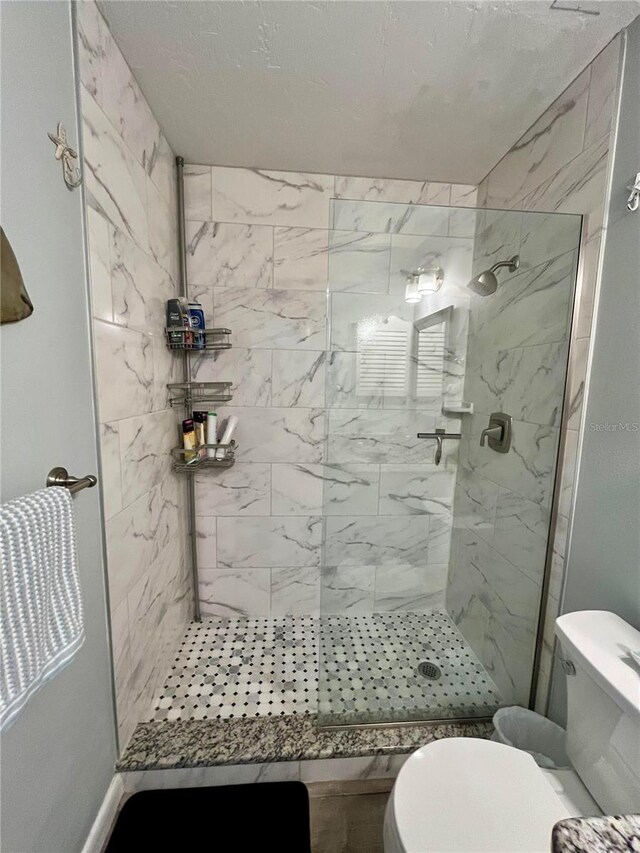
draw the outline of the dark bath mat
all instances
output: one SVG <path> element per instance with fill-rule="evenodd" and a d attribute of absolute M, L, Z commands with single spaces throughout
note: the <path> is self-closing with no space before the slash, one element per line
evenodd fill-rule
<path fill-rule="evenodd" d="M 209 853 L 258 853 L 263 850 L 276 850 L 280 853 L 310 853 L 309 804 L 307 790 L 301 782 L 281 782 L 198 788 L 156 790 L 139 792 L 126 801 L 118 817 L 105 853 L 131 853 L 135 851 L 157 850 L 179 853 L 198 851 Z"/>

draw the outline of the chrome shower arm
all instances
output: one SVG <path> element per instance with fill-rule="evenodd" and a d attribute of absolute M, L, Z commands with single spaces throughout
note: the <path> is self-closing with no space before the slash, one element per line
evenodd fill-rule
<path fill-rule="evenodd" d="M 494 273 L 499 269 L 504 267 L 508 268 L 510 272 L 515 272 L 519 267 L 520 263 L 520 259 L 519 255 L 515 255 L 508 260 L 504 261 L 500 261 L 494 264 L 489 270 Z"/>

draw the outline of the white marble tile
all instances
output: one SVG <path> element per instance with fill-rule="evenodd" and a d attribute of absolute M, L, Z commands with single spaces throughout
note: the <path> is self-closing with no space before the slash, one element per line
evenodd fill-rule
<path fill-rule="evenodd" d="M 253 784 L 263 782 L 297 781 L 299 777 L 299 762 L 292 761 L 266 764 L 252 764 L 182 768 L 121 773 L 127 791 L 132 793 L 137 791 L 179 788 L 201 787 L 240 784 Z"/>
<path fill-rule="evenodd" d="M 571 252 L 510 278 L 507 286 L 498 289 L 492 297 L 482 300 L 477 309 L 477 323 L 480 330 L 476 344 L 476 351 L 483 352 L 510 349 L 515 347 L 557 342 L 567 340 L 567 329 L 575 278 L 575 253 Z M 473 348 L 469 344 L 469 360 L 472 364 Z"/>
<path fill-rule="evenodd" d="M 517 421 L 513 423 L 512 447 L 508 454 L 497 454 L 486 445 L 482 448 L 476 440 L 471 442 L 469 454 L 469 464 L 476 477 L 488 479 L 505 488 L 518 493 L 533 501 L 549 507 L 553 485 L 558 437 L 558 429 Z M 475 434 L 480 435 L 481 430 L 486 424 L 486 417 L 473 415 Z"/>
<path fill-rule="evenodd" d="M 374 612 L 412 611 L 423 612 L 443 606 L 446 586 L 446 564 L 434 571 L 420 567 L 386 565 L 376 566 L 376 580 L 374 606 Z"/>
<path fill-rule="evenodd" d="M 426 205 L 412 205 L 383 202 L 337 200 L 332 202 L 331 217 L 331 228 L 338 230 L 377 233 L 403 233 L 419 235 L 447 236 L 449 224 L 449 208 Z"/>
<path fill-rule="evenodd" d="M 490 614 L 486 627 L 486 631 L 481 658 L 488 672 L 498 687 L 505 702 L 526 706 L 529 698 L 535 638 L 532 631 L 524 638 L 515 636 L 499 619 Z"/>
<path fill-rule="evenodd" d="M 462 573 L 458 572 L 455 576 L 451 577 L 446 589 L 446 610 L 451 616 L 466 641 L 479 658 L 481 658 L 486 632 L 486 628 L 490 615 L 489 611 L 466 583 Z M 466 567 L 462 566 L 462 571 Z"/>
<path fill-rule="evenodd" d="M 272 405 L 279 407 L 323 407 L 325 400 L 325 352 L 274 350 L 272 354 L 273 371 L 272 378 Z"/>
<path fill-rule="evenodd" d="M 268 516 L 271 512 L 271 466 L 267 464 L 238 462 L 231 468 L 216 472 L 209 471 L 195 476 L 196 504 L 198 514 L 204 516 Z"/>
<path fill-rule="evenodd" d="M 515 493 L 500 488 L 496 509 L 495 530 L 492 547 L 512 564 L 535 582 L 541 585 L 544 569 L 550 514 L 550 510 L 530 501 Z"/>
<path fill-rule="evenodd" d="M 90 274 L 92 314 L 94 318 L 109 321 L 113 321 L 113 311 L 111 281 L 110 243 L 110 227 L 107 221 L 89 206 L 87 212 Z"/>
<path fill-rule="evenodd" d="M 429 516 L 429 534 L 428 539 L 427 562 L 429 570 L 449 563 L 451 550 L 451 542 L 453 530 L 453 516 L 451 510 L 445 510 Z"/>
<path fill-rule="evenodd" d="M 579 154 L 582 149 L 585 129 L 589 88 L 589 69 L 586 69 L 538 119 L 489 174 L 487 206 L 494 208 L 518 206 L 522 198 L 552 176 L 566 163 Z"/>
<path fill-rule="evenodd" d="M 273 228 L 268 226 L 189 221 L 186 225 L 187 259 L 187 270 L 189 283 L 198 286 L 214 286 L 234 288 L 267 288 L 273 285 Z"/>
<path fill-rule="evenodd" d="M 435 417 L 424 412 L 378 411 L 342 409 L 329 410 L 329 424 L 327 444 L 327 460 L 328 464 L 377 463 L 386 464 L 392 459 L 399 464 L 422 463 L 433 458 L 435 442 L 417 438 L 417 432 L 432 431 L 435 427 Z"/>
<path fill-rule="evenodd" d="M 94 325 L 96 356 L 96 372 L 99 413 L 102 423 L 151 411 L 153 400 L 153 382 L 154 374 L 151 338 L 139 332 L 102 322 L 97 320 Z"/>
<path fill-rule="evenodd" d="M 500 404 L 496 408 L 509 413 L 515 419 L 543 425 L 560 426 L 560 421 L 567 364 L 568 342 L 513 349 L 509 354 L 509 381 L 500 397 Z"/>
<path fill-rule="evenodd" d="M 322 465 L 322 471 L 324 482 L 323 506 L 325 515 L 377 515 L 378 509 L 380 473 L 378 465 L 373 465 L 343 464 L 345 465 Z"/>
<path fill-rule="evenodd" d="M 349 615 L 369 614 L 373 612 L 375 581 L 375 566 L 357 566 L 323 567 L 321 571 L 321 610 L 322 614 L 335 613 L 345 613 Z"/>
<path fill-rule="evenodd" d="M 526 212 L 522 214 L 520 248 L 519 252 L 520 260 L 520 271 L 533 268 L 558 256 L 571 251 L 577 251 L 580 246 L 581 218 L 572 214 L 548 214 L 533 212 Z"/>
<path fill-rule="evenodd" d="M 399 203 L 403 204 L 449 205 L 452 185 L 446 183 L 360 177 L 349 177 L 335 176 L 335 198 L 340 199 Z"/>
<path fill-rule="evenodd" d="M 217 567 L 217 517 L 201 516 L 196 516 L 196 542 L 199 570 Z M 200 505 L 197 500 L 196 504 L 198 512 L 200 510 Z"/>
<path fill-rule="evenodd" d="M 178 446 L 178 428 L 180 415 L 172 410 L 158 412 L 121 420 L 119 424 L 120 449 L 122 476 L 122 495 L 124 506 L 128 505 L 158 484 L 171 473 L 171 448 Z"/>
<path fill-rule="evenodd" d="M 148 248 L 147 202 L 146 177 L 143 168 L 134 158 L 93 98 L 86 91 L 82 93 L 82 109 L 84 133 L 84 178 L 88 193 L 93 197 L 95 206 L 115 227 L 123 231 L 142 248 Z"/>
<path fill-rule="evenodd" d="M 149 177 L 164 199 L 172 208 L 177 210 L 177 194 L 176 175 L 175 156 L 165 136 L 160 131 L 157 145 L 153 150 L 150 157 L 146 163 L 146 170 Z"/>
<path fill-rule="evenodd" d="M 565 440 L 563 457 L 560 463 L 561 470 L 560 474 L 561 482 L 561 489 L 558 507 L 559 513 L 566 517 L 570 517 L 572 503 L 576 469 L 579 434 L 577 430 L 567 429 L 565 433 Z"/>
<path fill-rule="evenodd" d="M 458 184 L 451 184 L 450 203 L 451 207 L 459 207 L 476 208 L 478 205 L 478 191 L 476 185 Z"/>
<path fill-rule="evenodd" d="M 160 266 L 168 272 L 174 282 L 178 281 L 177 222 L 177 213 L 175 201 L 167 202 L 151 180 L 147 179 L 147 209 L 149 244 L 151 254 Z"/>
<path fill-rule="evenodd" d="M 168 272 L 120 231 L 112 229 L 110 253 L 111 261 L 111 277 L 113 296 L 113 318 L 116 323 L 150 333 L 161 334 L 166 322 L 166 301 L 176 295 L 176 288 Z"/>
<path fill-rule="evenodd" d="M 478 212 L 477 221 L 477 233 L 473 248 L 474 258 L 473 269 L 476 274 L 497 262 L 506 260 L 519 253 L 522 223 L 522 215 L 520 211 L 502 210 L 483 210 Z M 503 269 L 502 276 L 506 275 Z"/>
<path fill-rule="evenodd" d="M 209 352 L 199 357 L 196 355 L 191 358 L 193 379 L 199 381 L 232 381 L 233 402 L 237 406 L 249 406 L 253 407 L 270 406 L 272 401 L 272 351 L 238 347 L 234 345 L 231 349 L 218 351 L 214 356 Z M 297 351 L 296 358 L 300 357 L 301 353 Z"/>
<path fill-rule="evenodd" d="M 331 297 L 331 340 L 330 349 L 357 352 L 359 341 L 365 339 L 377 326 L 382 326 L 391 318 L 397 318 L 409 324 L 414 320 L 414 306 L 407 303 L 397 294 L 391 295 L 332 292 Z"/>
<path fill-rule="evenodd" d="M 78 4 L 79 56 L 80 80 L 96 100 L 137 161 L 148 172 L 155 162 L 161 134 L 157 123 L 136 81 L 99 10 L 95 3 L 83 2 Z"/>
<path fill-rule="evenodd" d="M 449 236 L 473 238 L 475 234 L 478 217 L 478 213 L 475 209 L 477 205 L 477 189 L 475 185 L 451 184 L 451 208 L 449 216 Z"/>
<path fill-rule="evenodd" d="M 538 187 L 527 195 L 519 204 L 526 210 L 542 210 L 563 213 L 575 213 L 585 215 L 585 228 L 587 241 L 599 236 L 602 229 L 608 164 L 609 160 L 609 140 L 605 137 L 587 148 L 572 160 L 568 162 Z"/>
<path fill-rule="evenodd" d="M 218 566 L 238 569 L 273 567 L 311 567 L 320 565 L 321 520 L 319 516 L 304 517 L 218 517 Z"/>
<path fill-rule="evenodd" d="M 409 756 L 400 754 L 355 758 L 337 758 L 300 761 L 300 778 L 304 783 L 321 782 L 395 778 Z"/>
<path fill-rule="evenodd" d="M 328 242 L 328 231 L 323 229 L 294 228 L 276 227 L 274 231 L 274 287 L 278 289 L 311 290 L 325 291 L 327 286 L 329 249 Z"/>
<path fill-rule="evenodd" d="M 598 262 L 601 245 L 601 238 L 596 238 L 586 243 L 582 250 L 580 259 L 581 277 L 581 284 L 579 294 L 579 301 L 575 308 L 577 316 L 573 320 L 576 338 L 590 337 L 591 331 L 598 273 Z"/>
<path fill-rule="evenodd" d="M 468 528 L 473 534 L 477 535 L 490 544 L 493 540 L 496 508 L 498 495 L 500 489 L 498 485 L 487 479 L 476 477 L 465 467 L 461 467 L 458 472 L 456 482 L 453 522 L 456 527 Z"/>
<path fill-rule="evenodd" d="M 426 566 L 429 525 L 429 516 L 342 516 L 326 518 L 325 561 L 327 565 L 339 566 L 383 565 L 388 564 L 411 566 Z"/>
<path fill-rule="evenodd" d="M 212 219 L 212 205 L 211 198 L 212 192 L 211 167 L 203 165 L 185 164 L 183 173 L 184 179 L 185 215 L 186 220 L 208 221 Z"/>
<path fill-rule="evenodd" d="M 228 569 L 202 569 L 199 573 L 199 586 L 200 604 L 203 615 L 211 616 L 242 617 L 261 617 L 270 615 L 270 580 L 271 570 L 263 568 L 253 569 L 243 569 L 238 570 Z"/>
<path fill-rule="evenodd" d="M 110 595 L 113 606 L 117 605 L 169 543 L 175 539 L 180 523 L 179 493 L 176 478 L 169 478 L 107 521 L 106 529 L 107 552 L 109 567 L 109 583 Z"/>
<path fill-rule="evenodd" d="M 389 278 L 391 234 L 373 234 L 361 231 L 338 231 L 334 230 L 329 233 L 328 287 L 333 291 L 344 291 L 364 293 L 387 293 L 389 289 Z"/>
<path fill-rule="evenodd" d="M 609 134 L 614 114 L 621 49 L 621 36 L 616 36 L 598 56 L 591 62 L 590 70 L 589 96 L 584 144 L 585 148 Z"/>
<path fill-rule="evenodd" d="M 214 313 L 216 325 L 232 328 L 234 335 L 234 345 L 253 348 L 322 350 L 325 345 L 326 298 L 325 293 L 300 291 L 251 288 L 216 288 L 214 290 Z"/>
<path fill-rule="evenodd" d="M 571 371 L 571 381 L 569 391 L 569 399 L 567 400 L 568 414 L 567 428 L 576 430 L 580 429 L 584 399 L 584 394 L 590 343 L 590 338 L 579 338 L 573 342 L 570 359 Z"/>
<path fill-rule="evenodd" d="M 213 218 L 218 221 L 312 228 L 327 228 L 329 219 L 329 202 L 333 188 L 333 178 L 325 175 L 219 167 L 212 167 Z"/>
<path fill-rule="evenodd" d="M 251 407 L 240 408 L 226 406 L 218 411 L 219 417 L 223 420 L 231 415 L 236 415 L 239 419 L 235 437 L 238 447 L 237 458 L 239 462 L 298 463 L 318 463 L 322 461 L 324 441 L 324 413 L 322 409 L 255 408 Z"/>
<path fill-rule="evenodd" d="M 380 467 L 380 492 L 379 511 L 380 515 L 409 515 L 437 513 L 451 509 L 453 502 L 453 495 L 455 483 L 455 471 L 443 469 L 434 465 L 405 465 L 384 463 Z"/>
<path fill-rule="evenodd" d="M 109 519 L 122 509 L 122 486 L 120 454 L 119 426 L 118 422 L 100 424 L 100 442 L 102 477 L 101 482 L 104 504 L 105 519 Z"/>
<path fill-rule="evenodd" d="M 357 381 L 358 355 L 354 352 L 334 351 L 327 353 L 326 370 L 326 402 L 328 407 L 335 408 L 369 408 L 374 409 L 383 408 L 385 401 L 384 395 L 380 393 L 370 394 L 358 393 L 359 389 Z"/>
<path fill-rule="evenodd" d="M 274 464 L 272 468 L 272 514 L 276 516 L 298 516 L 321 515 L 323 508 L 323 465 L 281 464 Z"/>
<path fill-rule="evenodd" d="M 175 353 L 167 348 L 164 334 L 156 334 L 151 338 L 152 342 L 153 370 L 154 375 L 153 388 L 153 411 L 159 411 L 169 407 L 167 384 L 183 381 L 184 376 L 181 359 L 176 357 Z"/>
<path fill-rule="evenodd" d="M 271 613 L 272 617 L 294 615 L 302 615 L 318 617 L 320 612 L 320 572 L 319 568 L 302 567 L 274 568 L 271 571 Z"/>
<path fill-rule="evenodd" d="M 466 286 L 472 276 L 473 244 L 472 239 L 394 234 L 391 238 L 391 252 L 389 282 L 389 291 L 403 298 L 408 277 L 411 271 L 420 268 L 441 268 L 444 272 L 444 282 L 443 289 L 438 297 L 464 296 L 468 298 L 469 293 Z M 432 310 L 436 300 L 431 296 L 415 307 L 421 313 L 428 308 Z"/>

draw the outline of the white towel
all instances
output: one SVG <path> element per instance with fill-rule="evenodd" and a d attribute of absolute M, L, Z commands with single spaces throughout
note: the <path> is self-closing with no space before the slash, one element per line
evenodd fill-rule
<path fill-rule="evenodd" d="M 0 730 L 7 727 L 38 688 L 68 663 L 84 641 L 83 611 L 77 564 L 75 525 L 72 497 L 66 488 L 49 487 L 0 506 L 0 550 L 2 587 L 0 591 Z"/>

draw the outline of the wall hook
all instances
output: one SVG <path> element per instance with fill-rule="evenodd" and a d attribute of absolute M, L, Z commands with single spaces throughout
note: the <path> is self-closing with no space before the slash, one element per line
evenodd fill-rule
<path fill-rule="evenodd" d="M 637 172 L 633 186 L 628 186 L 627 189 L 631 191 L 627 203 L 627 207 L 629 211 L 633 212 L 637 211 L 640 206 L 640 172 Z"/>
<path fill-rule="evenodd" d="M 66 130 L 61 122 L 59 121 L 56 134 L 48 133 L 49 139 L 53 142 L 56 147 L 54 157 L 62 162 L 63 172 L 63 177 L 68 188 L 73 189 L 77 188 L 82 182 L 82 176 L 79 167 L 73 162 L 79 158 L 77 152 L 68 145 Z"/>

